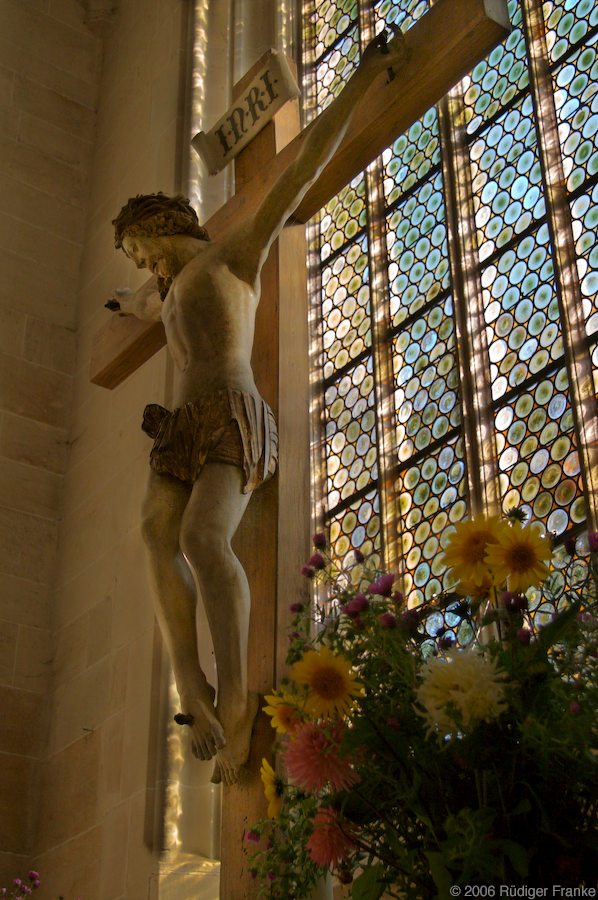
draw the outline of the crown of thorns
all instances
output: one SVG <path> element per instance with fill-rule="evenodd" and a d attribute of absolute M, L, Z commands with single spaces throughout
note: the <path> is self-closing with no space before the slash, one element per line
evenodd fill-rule
<path fill-rule="evenodd" d="M 199 225 L 197 216 L 188 199 L 181 195 L 171 197 L 161 192 L 155 194 L 139 195 L 129 199 L 118 215 L 112 222 L 115 232 L 115 248 L 121 248 L 123 239 L 126 235 L 152 237 L 176 235 L 188 235 L 203 240 L 209 240 L 207 230 Z"/>

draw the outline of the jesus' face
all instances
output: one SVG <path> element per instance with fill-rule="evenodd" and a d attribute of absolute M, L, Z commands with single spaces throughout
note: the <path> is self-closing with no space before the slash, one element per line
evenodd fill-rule
<path fill-rule="evenodd" d="M 121 244 L 126 255 L 135 262 L 137 268 L 146 268 L 161 279 L 172 279 L 181 267 L 177 263 L 176 255 L 171 245 L 172 241 L 167 237 L 143 237 L 125 235 Z"/>

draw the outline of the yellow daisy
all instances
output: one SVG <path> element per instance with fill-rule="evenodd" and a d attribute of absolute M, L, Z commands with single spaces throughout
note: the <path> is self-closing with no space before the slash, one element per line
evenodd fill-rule
<path fill-rule="evenodd" d="M 263 784 L 265 797 L 268 802 L 267 815 L 271 818 L 277 818 L 280 814 L 282 804 L 284 789 L 284 782 L 276 773 L 267 760 L 263 757 L 260 772 Z"/>
<path fill-rule="evenodd" d="M 306 710 L 317 717 L 327 718 L 345 715 L 349 711 L 354 699 L 362 693 L 362 684 L 356 680 L 349 661 L 343 656 L 335 654 L 327 647 L 321 646 L 318 651 L 309 651 L 292 667 L 291 676 L 295 682 L 307 688 L 307 697 L 305 703 Z"/>
<path fill-rule="evenodd" d="M 461 594 L 466 589 L 468 594 L 472 593 L 472 588 L 487 586 L 488 578 L 488 565 L 486 561 L 486 554 L 488 547 L 497 543 L 502 532 L 509 527 L 497 516 L 486 517 L 482 516 L 477 516 L 472 519 L 459 522 L 455 527 L 455 531 L 450 535 L 447 546 L 444 552 L 444 562 L 448 567 L 453 569 L 460 582 L 464 583 L 463 587 L 458 590 Z"/>
<path fill-rule="evenodd" d="M 497 584 L 504 585 L 512 592 L 521 592 L 532 586 L 543 582 L 550 572 L 544 560 L 550 560 L 552 553 L 551 543 L 548 537 L 541 535 L 531 527 L 524 527 L 516 521 L 500 535 L 498 543 L 489 546 L 486 556 L 486 560 Z"/>
<path fill-rule="evenodd" d="M 422 670 L 422 681 L 416 692 L 417 698 L 424 711 L 417 711 L 427 720 L 428 734 L 436 734 L 441 738 L 462 730 L 470 730 L 482 721 L 490 721 L 498 717 L 506 707 L 505 690 L 502 680 L 507 676 L 499 670 L 495 661 L 474 649 L 453 651 L 442 657 L 433 657 L 426 662 Z"/>
<path fill-rule="evenodd" d="M 272 717 L 271 722 L 271 726 L 279 733 L 284 734 L 293 732 L 302 721 L 302 716 L 295 703 L 294 697 L 284 692 L 279 695 L 277 694 L 266 695 L 265 699 L 269 705 L 263 707 L 263 711 L 268 715 Z"/>

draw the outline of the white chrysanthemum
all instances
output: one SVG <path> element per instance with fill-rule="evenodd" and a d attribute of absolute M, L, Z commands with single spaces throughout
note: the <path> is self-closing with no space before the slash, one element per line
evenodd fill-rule
<path fill-rule="evenodd" d="M 506 707 L 504 680 L 506 676 L 497 666 L 496 662 L 475 649 L 452 650 L 444 656 L 431 658 L 425 664 L 422 671 L 422 681 L 416 692 L 418 701 L 422 708 L 419 712 L 426 719 L 429 733 L 445 737 L 460 731 L 467 732 L 483 721 L 491 721 L 497 718 Z"/>

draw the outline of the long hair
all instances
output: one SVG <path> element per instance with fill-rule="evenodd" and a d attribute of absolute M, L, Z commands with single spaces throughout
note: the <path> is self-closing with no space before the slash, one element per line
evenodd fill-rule
<path fill-rule="evenodd" d="M 160 192 L 153 194 L 138 195 L 128 200 L 112 223 L 115 231 L 115 248 L 121 248 L 123 239 L 126 235 L 152 237 L 176 235 L 188 235 L 203 240 L 210 240 L 206 229 L 199 225 L 197 216 L 188 199 L 180 195 L 172 197 Z"/>

